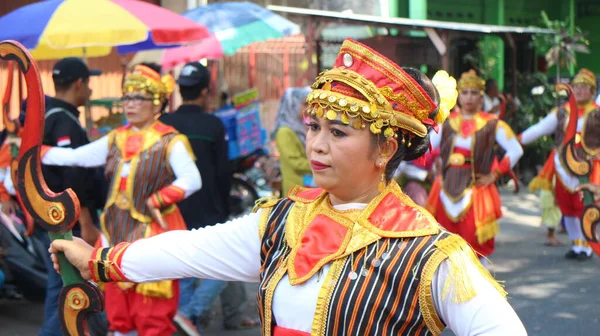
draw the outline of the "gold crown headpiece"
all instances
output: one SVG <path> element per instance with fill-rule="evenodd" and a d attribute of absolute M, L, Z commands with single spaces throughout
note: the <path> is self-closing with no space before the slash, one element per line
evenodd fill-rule
<path fill-rule="evenodd" d="M 312 92 L 307 96 L 308 110 L 309 114 L 334 120 L 340 117 L 340 121 L 357 129 L 366 127 L 365 122 L 370 123 L 370 131 L 375 134 L 383 133 L 386 138 L 397 137 L 396 130 L 403 129 L 402 143 L 407 135 L 410 146 L 410 140 L 414 135 L 422 138 L 427 135 L 427 125 L 434 126 L 436 122 L 443 122 L 445 115 L 438 115 L 435 121 L 428 117 L 437 107 L 432 99 L 416 80 L 396 64 L 368 47 L 353 40 L 346 38 L 332 69 L 319 74 L 312 86 Z M 442 83 L 448 87 L 454 79 L 446 75 L 438 78 L 438 84 Z M 456 84 L 454 80 L 454 92 Z"/>
<path fill-rule="evenodd" d="M 458 82 L 458 90 L 465 88 L 472 88 L 479 89 L 483 95 L 485 88 L 485 80 L 478 76 L 475 70 L 472 69 L 462 74 Z"/>
<path fill-rule="evenodd" d="M 596 87 L 596 78 L 594 73 L 588 69 L 582 68 L 574 78 L 572 82 L 573 85 L 580 84 L 586 84 L 590 86 L 595 89 Z"/>
<path fill-rule="evenodd" d="M 167 99 L 173 91 L 176 83 L 173 77 L 169 74 L 162 76 L 150 67 L 143 65 L 136 65 L 131 74 L 127 75 L 124 81 L 123 88 L 123 93 L 135 91 L 142 91 L 143 93 L 152 95 L 154 105 L 159 105 L 166 101 Z"/>

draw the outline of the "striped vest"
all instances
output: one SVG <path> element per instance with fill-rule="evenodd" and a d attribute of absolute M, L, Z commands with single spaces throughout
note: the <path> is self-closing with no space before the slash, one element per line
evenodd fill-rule
<path fill-rule="evenodd" d="M 330 272 L 323 278 L 311 335 L 438 335 L 444 327 L 436 312 L 432 299 L 431 281 L 438 265 L 452 253 L 460 253 L 475 261 L 475 256 L 463 240 L 440 229 L 433 221 L 434 232 L 422 227 L 410 232 L 379 232 L 382 236 L 373 236 L 370 229 L 363 233 L 363 227 L 354 229 L 346 253 L 330 261 Z M 271 335 L 276 322 L 272 313 L 272 301 L 276 286 L 285 274 L 289 276 L 294 285 L 295 253 L 302 249 L 302 238 L 308 225 L 298 222 L 298 213 L 306 214 L 302 219 L 311 218 L 315 211 L 309 200 L 298 197 L 300 193 L 293 189 L 290 198 L 264 203 L 260 227 L 262 243 L 260 284 L 257 296 L 259 311 L 263 324 L 263 335 Z M 403 214 L 410 213 L 409 207 L 415 208 L 417 215 L 412 221 L 417 222 L 421 220 L 421 209 L 408 199 L 401 197 L 405 205 L 396 206 Z M 371 203 L 354 221 L 361 222 L 365 212 L 372 211 L 369 218 L 376 224 L 376 210 L 371 210 Z M 473 297 L 471 293 L 462 299 Z M 427 221 L 432 219 L 425 215 Z M 313 276 L 319 272 L 306 275 Z M 399 188 L 395 184 L 392 189 Z"/>
<path fill-rule="evenodd" d="M 168 152 L 174 139 L 178 134 L 172 128 L 157 122 L 152 128 L 139 133 L 141 143 L 132 155 L 128 144 L 129 130 L 125 128 L 119 129 L 109 134 L 109 150 L 105 170 L 106 177 L 110 183 L 108 199 L 101 220 L 102 229 L 112 245 L 125 241 L 130 242 L 146 237 L 150 229 L 150 225 L 153 221 L 146 205 L 147 199 L 153 194 L 172 183 L 175 177 L 168 163 Z M 126 182 L 122 182 L 121 172 L 126 162 L 130 163 L 129 173 Z M 162 212 L 167 214 L 177 208 L 173 205 Z"/>

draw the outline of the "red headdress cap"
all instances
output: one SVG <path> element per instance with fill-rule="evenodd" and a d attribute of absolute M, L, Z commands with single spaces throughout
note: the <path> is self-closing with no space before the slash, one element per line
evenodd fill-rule
<path fill-rule="evenodd" d="M 411 136 L 425 137 L 427 133 L 427 126 L 434 123 L 428 115 L 438 107 L 423 88 L 409 74 L 396 64 L 370 48 L 351 39 L 346 39 L 343 44 L 333 68 L 320 74 L 312 85 L 313 91 L 308 95 L 309 113 L 332 120 L 337 118 L 339 113 L 342 122 L 357 128 L 365 127 L 364 121 L 371 123 L 370 130 L 375 134 L 383 133 L 388 138 L 396 136 L 396 128 L 401 128 Z"/>

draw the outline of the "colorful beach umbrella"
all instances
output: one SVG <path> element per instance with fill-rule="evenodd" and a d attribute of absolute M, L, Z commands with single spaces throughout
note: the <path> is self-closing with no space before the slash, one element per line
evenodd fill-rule
<path fill-rule="evenodd" d="M 216 59 L 224 55 L 232 55 L 241 48 L 255 42 L 259 42 L 271 39 L 280 38 L 300 33 L 300 26 L 262 7 L 250 2 L 218 2 L 195 8 L 185 12 L 182 15 L 209 29 L 215 38 L 208 38 L 200 43 L 172 49 L 166 49 L 161 52 L 149 52 L 138 53 L 132 62 L 147 61 L 152 61 L 160 64 L 166 69 L 176 65 L 205 58 Z"/>
<path fill-rule="evenodd" d="M 0 40 L 12 39 L 20 42 L 31 51 L 35 59 L 54 59 L 70 56 L 91 57 L 108 55 L 113 47 L 118 47 L 119 53 L 125 53 L 151 49 L 172 47 L 202 40 L 210 35 L 206 27 L 169 10 L 143 1 L 133 0 L 47 0 L 24 6 L 0 18 Z"/>
<path fill-rule="evenodd" d="M 221 44 L 224 54 L 229 55 L 233 54 L 239 49 L 254 42 L 287 36 L 300 33 L 300 27 L 296 24 L 260 6 L 250 2 L 218 2 L 192 9 L 185 12 L 182 15 L 206 27 L 214 34 Z"/>

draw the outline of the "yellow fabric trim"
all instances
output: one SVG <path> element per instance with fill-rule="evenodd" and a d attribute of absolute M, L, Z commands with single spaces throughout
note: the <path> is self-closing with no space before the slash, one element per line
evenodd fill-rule
<path fill-rule="evenodd" d="M 279 198 L 271 196 L 266 196 L 268 197 L 262 197 L 255 201 L 255 205 L 253 208 L 252 212 L 255 213 L 260 209 L 263 208 L 271 208 L 279 202 L 280 200 Z"/>
<path fill-rule="evenodd" d="M 298 193 L 311 189 L 296 185 L 292 187 L 292 188 L 288 194 L 288 198 L 296 202 L 307 203 L 311 203 L 322 197 L 327 194 L 323 189 L 320 194 L 314 199 L 310 199 L 299 196 L 298 197 Z"/>
<path fill-rule="evenodd" d="M 188 138 L 184 135 L 182 134 L 178 134 L 168 143 L 167 148 L 167 158 L 169 158 L 171 153 L 172 148 L 177 141 L 181 141 L 184 145 L 187 151 L 189 156 L 195 161 L 197 160 L 196 156 L 195 156 Z"/>
<path fill-rule="evenodd" d="M 529 184 L 528 189 L 529 187 L 530 192 L 535 192 L 539 190 L 553 190 L 553 186 L 552 182 L 547 179 L 536 176 Z"/>
<path fill-rule="evenodd" d="M 425 265 L 421 274 L 421 278 L 419 282 L 418 294 L 419 296 L 419 306 L 427 327 L 435 336 L 440 335 L 445 327 L 438 314 L 433 301 L 432 288 L 431 284 L 434 275 L 441 262 L 447 258 L 447 255 L 439 250 L 435 250 Z"/>
<path fill-rule="evenodd" d="M 266 231 L 267 226 L 269 217 L 270 217 L 272 210 L 272 206 L 270 207 L 264 207 L 262 208 L 262 212 L 259 221 L 259 237 L 262 241 L 262 239 Z"/>
<path fill-rule="evenodd" d="M 460 237 L 456 235 L 452 235 L 435 243 L 439 252 L 444 254 L 448 258 L 450 266 L 450 270 L 444 286 L 443 295 L 442 299 L 446 299 L 449 293 L 451 284 L 453 288 L 453 295 L 452 299 L 454 303 L 462 303 L 467 302 L 477 295 L 475 289 L 468 273 L 467 267 L 471 264 L 479 271 L 484 278 L 488 280 L 504 298 L 507 294 L 503 288 L 492 276 L 486 268 L 482 265 L 469 245 Z"/>
<path fill-rule="evenodd" d="M 326 331 L 328 311 L 332 298 L 333 291 L 341 276 L 345 264 L 348 258 L 340 258 L 333 262 L 329 271 L 319 292 L 316 309 L 313 321 L 311 332 L 312 335 L 326 335 Z"/>
<path fill-rule="evenodd" d="M 499 226 L 495 217 L 494 216 L 490 216 L 480 223 L 476 223 L 476 234 L 479 244 L 483 244 L 497 235 L 499 231 Z"/>
<path fill-rule="evenodd" d="M 463 120 L 462 116 L 459 112 L 453 117 L 448 118 L 450 125 L 455 132 L 462 136 L 461 130 L 461 124 Z M 475 128 L 474 132 L 477 132 L 483 128 L 488 122 L 497 118 L 486 119 L 482 116 L 481 112 L 478 112 L 472 117 L 475 122 Z"/>
<path fill-rule="evenodd" d="M 263 330 L 262 334 L 265 336 L 272 336 L 271 324 L 272 326 L 272 302 L 275 290 L 278 284 L 286 273 L 288 261 L 290 260 L 286 257 L 286 259 L 282 263 L 270 280 L 265 289 L 264 310 L 265 314 L 264 315 Z"/>
<path fill-rule="evenodd" d="M 174 294 L 173 291 L 173 280 L 165 280 L 163 281 L 137 284 L 136 289 L 136 293 L 149 297 L 157 298 L 168 299 L 172 298 Z"/>
<path fill-rule="evenodd" d="M 506 140 L 510 140 L 514 138 L 516 138 L 516 136 L 514 132 L 510 126 L 505 122 L 502 120 L 498 120 L 496 127 L 496 133 L 500 127 L 502 129 L 505 131 Z"/>

